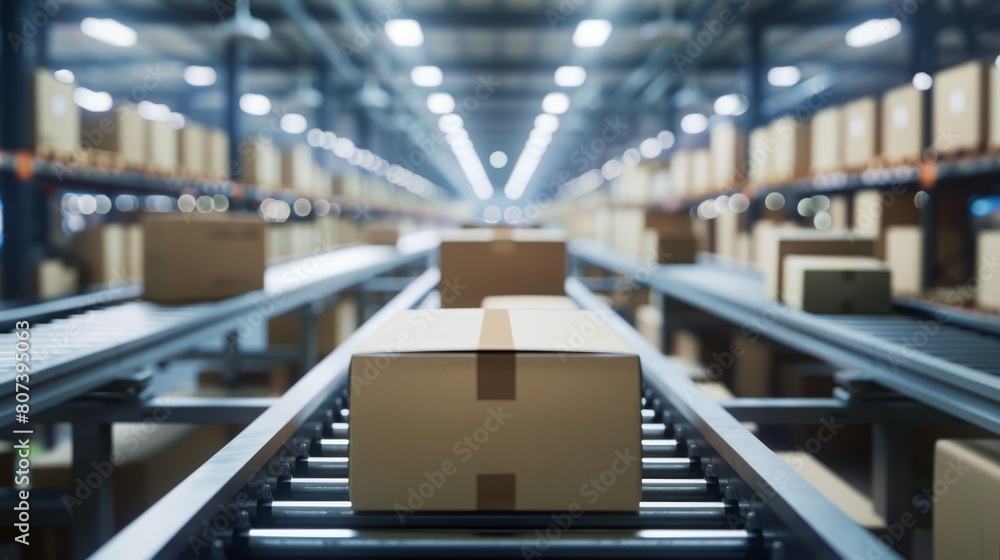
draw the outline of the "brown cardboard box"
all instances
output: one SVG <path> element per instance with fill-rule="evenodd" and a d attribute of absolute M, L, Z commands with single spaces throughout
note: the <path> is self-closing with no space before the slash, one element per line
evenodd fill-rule
<path fill-rule="evenodd" d="M 201 177 L 208 176 L 208 135 L 206 129 L 200 125 L 188 122 L 178 133 L 178 142 L 179 166 L 182 171 L 192 176 Z"/>
<path fill-rule="evenodd" d="M 338 301 L 334 304 L 323 309 L 316 317 L 316 337 L 317 351 L 320 356 L 325 356 L 334 350 L 339 344 L 357 329 L 357 305 L 354 299 L 346 298 Z M 301 336 L 301 320 L 298 313 L 289 313 L 268 320 L 268 341 L 270 346 L 298 346 Z"/>
<path fill-rule="evenodd" d="M 714 190 L 718 191 L 731 189 L 736 185 L 741 184 L 745 178 L 744 164 L 745 154 L 743 134 L 733 121 L 726 121 L 713 126 L 710 133 L 711 170 L 712 172 L 711 183 Z"/>
<path fill-rule="evenodd" d="M 738 239 L 740 219 L 740 215 L 733 212 L 726 211 L 721 213 L 712 221 L 714 226 L 715 253 L 726 258 L 734 260 L 738 260 Z"/>
<path fill-rule="evenodd" d="M 650 200 L 650 194 L 652 183 L 652 174 L 654 166 L 658 166 L 658 162 L 647 162 L 632 166 L 626 165 L 622 167 L 622 173 L 619 179 L 613 183 L 611 193 L 612 200 L 617 203 L 626 204 L 647 204 Z"/>
<path fill-rule="evenodd" d="M 1000 230 L 983 230 L 978 234 L 977 247 L 978 254 L 977 259 L 978 266 L 975 271 L 979 280 L 976 292 L 976 304 L 978 308 L 1000 311 L 1000 271 L 996 270 L 996 264 L 1000 258 Z"/>
<path fill-rule="evenodd" d="M 1000 440 L 992 439 L 977 440 L 938 440 L 935 447 L 934 481 L 932 487 L 934 492 L 933 523 L 934 558 L 940 559 L 977 558 L 1000 558 L 1000 509 L 996 504 L 996 497 L 1000 495 Z"/>
<path fill-rule="evenodd" d="M 81 141 L 84 147 L 111 151 L 118 154 L 124 167 L 140 168 L 146 160 L 147 155 L 146 150 L 148 121 L 139 116 L 134 105 L 125 103 L 120 105 L 114 110 L 102 113 L 82 112 Z"/>
<path fill-rule="evenodd" d="M 881 134 L 882 160 L 889 165 L 896 165 L 915 162 L 920 160 L 923 150 L 924 92 L 918 90 L 909 84 L 888 91 L 882 98 L 882 123 Z"/>
<path fill-rule="evenodd" d="M 893 295 L 906 295 L 911 296 L 920 294 L 922 290 L 923 246 L 923 237 L 919 226 L 891 226 L 885 229 L 885 261 L 891 273 L 891 288 Z"/>
<path fill-rule="evenodd" d="M 210 178 L 218 180 L 225 180 L 229 178 L 229 137 L 227 133 L 221 130 L 212 128 L 207 130 L 207 142 L 206 171 Z"/>
<path fill-rule="evenodd" d="M 734 336 L 733 345 L 733 351 L 734 362 L 732 369 L 731 383 L 733 391 L 740 397 L 755 398 L 773 397 L 773 374 L 776 367 L 775 360 L 775 353 L 769 345 L 758 338 L 754 340 L 742 333 L 738 333 Z"/>
<path fill-rule="evenodd" d="M 265 247 L 264 222 L 257 217 L 238 217 L 231 215 L 193 214 L 151 214 L 144 217 L 144 299 L 159 303 L 184 303 L 219 300 L 263 288 L 265 265 Z"/>
<path fill-rule="evenodd" d="M 691 186 L 693 196 L 704 196 L 709 194 L 712 189 L 712 161 L 710 152 L 706 149 L 694 151 L 692 155 Z"/>
<path fill-rule="evenodd" d="M 940 71 L 934 76 L 932 129 L 933 145 L 937 152 L 944 154 L 981 151 L 985 145 L 987 124 L 987 78 L 986 67 L 982 62 L 974 61 Z"/>
<path fill-rule="evenodd" d="M 801 121 L 791 116 L 787 116 L 774 120 L 769 127 L 771 140 L 775 143 L 775 149 L 769 161 L 769 178 L 771 182 L 776 183 L 788 182 L 808 175 L 810 150 L 809 123 Z"/>
<path fill-rule="evenodd" d="M 854 194 L 853 215 L 853 228 L 857 231 L 874 237 L 876 241 L 875 256 L 879 258 L 885 258 L 886 250 L 885 233 L 888 227 L 899 225 L 914 225 L 920 223 L 921 212 L 914 203 L 914 194 L 905 192 L 897 195 L 887 190 L 870 189 L 859 191 Z"/>
<path fill-rule="evenodd" d="M 269 187 L 280 187 L 282 180 L 282 169 L 280 153 L 268 139 L 248 139 L 241 143 L 239 148 L 242 170 L 242 180 L 252 184 Z"/>
<path fill-rule="evenodd" d="M 839 107 L 831 107 L 816 112 L 811 122 L 810 169 L 812 173 L 828 173 L 842 171 L 844 166 L 844 110 Z"/>
<path fill-rule="evenodd" d="M 828 212 L 831 218 L 830 230 L 839 231 L 849 229 L 848 222 L 849 218 L 848 203 L 848 195 L 843 195 L 839 196 L 830 196 L 830 206 Z"/>
<path fill-rule="evenodd" d="M 875 158 L 881 152 L 879 143 L 881 119 L 879 113 L 879 101 L 874 97 L 866 97 L 847 104 L 843 108 L 843 123 L 844 127 L 843 142 L 843 151 L 844 165 L 849 169 L 865 169 L 871 166 Z"/>
<path fill-rule="evenodd" d="M 658 263 L 665 264 L 689 264 L 697 262 L 698 243 L 692 234 L 675 234 L 671 232 L 663 232 L 650 229 L 644 233 L 646 240 L 644 244 L 647 248 L 645 254 L 637 255 L 646 259 L 655 253 Z"/>
<path fill-rule="evenodd" d="M 770 170 L 777 146 L 771 136 L 770 126 L 755 128 L 750 134 L 748 140 L 749 144 L 748 153 L 749 181 L 755 186 L 767 184 L 770 180 Z"/>
<path fill-rule="evenodd" d="M 125 228 L 120 224 L 106 224 L 106 225 L 89 228 L 74 235 L 73 240 L 74 251 L 82 263 L 81 278 L 81 287 L 109 284 L 121 282 L 127 278 Z"/>
<path fill-rule="evenodd" d="M 872 257 L 854 257 L 789 255 L 784 260 L 783 299 L 789 306 L 811 313 L 828 314 L 888 314 L 891 310 L 890 273 L 888 267 L 881 261 Z"/>
<path fill-rule="evenodd" d="M 636 328 L 643 337 L 647 341 L 658 349 L 661 349 L 662 343 L 662 336 L 661 332 L 663 320 L 662 314 L 658 308 L 652 305 L 645 304 L 637 307 L 635 314 L 635 324 Z"/>
<path fill-rule="evenodd" d="M 70 295 L 77 291 L 79 279 L 77 269 L 58 259 L 46 259 L 41 261 L 36 265 L 35 278 L 35 297 L 42 300 Z"/>
<path fill-rule="evenodd" d="M 988 134 L 988 149 L 992 151 L 1000 151 L 1000 69 L 995 64 L 990 66 L 989 73 L 989 92 L 990 92 L 988 104 L 989 117 Z"/>
<path fill-rule="evenodd" d="M 368 222 L 362 228 L 362 239 L 363 243 L 377 245 L 395 245 L 400 235 L 400 227 L 398 223 L 390 222 Z"/>
<path fill-rule="evenodd" d="M 142 224 L 129 224 L 124 226 L 125 258 L 125 270 L 124 279 L 128 281 L 138 282 L 142 282 L 143 278 L 143 251 L 144 247 L 143 232 Z"/>
<path fill-rule="evenodd" d="M 865 256 L 874 256 L 874 239 L 851 232 L 833 232 L 803 229 L 789 229 L 779 228 L 770 231 L 765 244 L 766 255 L 761 255 L 764 260 L 761 264 L 765 278 L 765 287 L 767 296 L 775 300 L 783 299 L 785 292 L 783 284 L 785 259 L 788 255 Z"/>
<path fill-rule="evenodd" d="M 359 348 L 351 364 L 350 499 L 355 511 L 395 511 L 403 516 L 416 511 L 514 510 L 519 511 L 638 511 L 641 492 L 640 396 L 641 384 L 638 356 L 595 314 L 583 311 L 450 309 L 428 315 L 425 310 L 401 311 Z M 616 481 L 602 485 L 603 493 L 593 489 L 591 480 L 602 475 Z"/>
<path fill-rule="evenodd" d="M 693 152 L 682 149 L 677 151 L 671 156 L 670 163 L 670 170 L 673 186 L 673 191 L 676 195 L 676 197 L 682 199 L 695 196 L 695 189 L 693 185 L 694 175 L 694 169 Z"/>
<path fill-rule="evenodd" d="M 694 221 L 691 215 L 685 212 L 672 214 L 652 210 L 645 212 L 644 221 L 644 229 L 652 229 L 662 233 L 669 234 L 676 236 L 689 236 L 693 235 L 693 225 Z"/>
<path fill-rule="evenodd" d="M 80 112 L 72 98 L 74 86 L 70 84 L 64 84 L 55 80 L 51 71 L 43 69 L 36 69 L 33 79 L 33 100 L 32 143 L 37 151 L 48 150 L 64 156 L 77 152 L 80 147 Z M 15 84 L 7 84 L 7 87 L 15 87 Z"/>
<path fill-rule="evenodd" d="M 149 121 L 147 125 L 147 142 L 146 146 L 147 152 L 146 164 L 156 171 L 163 172 L 174 172 L 179 164 L 178 143 L 178 131 L 165 122 Z"/>
<path fill-rule="evenodd" d="M 493 295 L 517 295 L 521 294 L 562 295 L 565 278 L 565 236 L 560 232 L 543 230 L 467 229 L 443 233 L 440 249 L 441 281 L 439 285 L 443 307 L 478 307 L 485 297 Z"/>
<path fill-rule="evenodd" d="M 566 296 L 532 295 L 511 295 L 509 296 L 490 296 L 483 299 L 481 306 L 484 309 L 566 309 L 572 310 L 579 308 L 573 300 Z"/>
<path fill-rule="evenodd" d="M 290 188 L 302 193 L 307 193 L 311 191 L 312 183 L 311 175 L 313 162 L 310 147 L 305 144 L 298 144 L 281 152 L 282 160 L 281 166 L 282 178 L 282 183 L 285 188 Z"/>

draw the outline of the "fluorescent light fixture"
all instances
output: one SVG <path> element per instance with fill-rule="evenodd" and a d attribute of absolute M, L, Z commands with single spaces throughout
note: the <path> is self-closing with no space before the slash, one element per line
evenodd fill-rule
<path fill-rule="evenodd" d="M 508 162 L 508 158 L 506 154 L 502 151 L 494 151 L 489 158 L 489 162 L 491 166 L 497 169 L 503 168 Z"/>
<path fill-rule="evenodd" d="M 412 83 L 419 87 L 436 87 L 441 85 L 443 81 L 443 74 L 440 68 L 436 66 L 416 66 L 411 71 L 410 75 Z"/>
<path fill-rule="evenodd" d="M 716 114 L 726 116 L 742 114 L 745 109 L 743 109 L 743 101 L 742 96 L 734 93 L 721 96 L 714 103 L 713 108 Z"/>
<path fill-rule="evenodd" d="M 582 20 L 577 26 L 572 37 L 572 41 L 575 46 L 581 48 L 595 48 L 603 46 L 609 37 L 612 30 L 612 25 L 610 21 L 602 19 L 591 19 L 587 20 Z"/>
<path fill-rule="evenodd" d="M 932 87 L 933 83 L 933 78 L 928 74 L 924 72 L 919 72 L 912 78 L 912 83 L 915 88 L 920 91 L 924 91 L 928 90 Z"/>
<path fill-rule="evenodd" d="M 688 134 L 698 134 L 705 131 L 708 125 L 708 120 L 705 115 L 698 113 L 691 113 L 683 117 L 680 122 L 681 130 Z"/>
<path fill-rule="evenodd" d="M 424 38 L 420 24 L 416 20 L 408 19 L 391 19 L 386 22 L 384 27 L 387 35 L 392 43 L 397 46 L 404 47 L 418 47 L 423 44 Z"/>
<path fill-rule="evenodd" d="M 616 178 L 621 175 L 622 171 L 621 163 L 615 159 L 608 160 L 602 167 L 601 170 L 602 177 L 606 180 L 611 180 Z"/>
<path fill-rule="evenodd" d="M 622 155 L 621 159 L 622 163 L 628 166 L 633 166 L 638 165 L 641 161 L 641 154 L 637 149 L 633 148 L 628 148 Z"/>
<path fill-rule="evenodd" d="M 499 207 L 494 205 L 490 205 L 485 208 L 483 212 L 483 218 L 486 223 L 493 224 L 498 223 L 502 217 L 502 213 Z"/>
<path fill-rule="evenodd" d="M 344 137 L 339 137 L 334 141 L 333 151 L 335 155 L 344 159 L 348 159 L 353 156 L 356 151 L 356 148 L 353 141 Z"/>
<path fill-rule="evenodd" d="M 260 116 L 267 115 L 271 110 L 271 102 L 269 98 L 264 95 L 252 93 L 246 93 L 241 96 L 239 102 L 240 108 L 246 113 L 251 115 Z"/>
<path fill-rule="evenodd" d="M 76 87 L 73 93 L 73 100 L 78 106 L 86 110 L 96 112 L 101 112 L 110 110 L 113 105 L 113 97 L 107 92 L 99 92 L 81 87 Z"/>
<path fill-rule="evenodd" d="M 545 147 L 549 145 L 553 138 L 553 133 L 535 128 L 530 132 L 528 140 L 526 144 Z"/>
<path fill-rule="evenodd" d="M 477 153 L 471 141 L 466 138 L 464 141 L 452 143 L 452 150 L 459 164 L 475 195 L 480 199 L 485 200 L 491 198 L 494 192 L 494 188 Z"/>
<path fill-rule="evenodd" d="M 82 20 L 80 24 L 81 31 L 86 35 L 90 37 L 116 47 L 130 47 L 135 45 L 137 41 L 137 34 L 135 30 L 113 19 L 109 18 L 101 19 L 97 18 L 87 17 Z"/>
<path fill-rule="evenodd" d="M 144 100 L 137 103 L 136 110 L 139 116 L 147 120 L 159 122 L 166 122 L 170 119 L 171 111 L 170 107 L 164 104 L 159 104 Z"/>
<path fill-rule="evenodd" d="M 536 117 L 534 124 L 534 128 L 540 131 L 554 133 L 559 127 L 559 118 L 553 114 L 543 113 Z"/>
<path fill-rule="evenodd" d="M 585 82 L 587 75 L 586 70 L 580 66 L 561 66 L 555 72 L 554 77 L 555 85 L 559 87 L 565 87 L 569 88 L 581 86 Z"/>
<path fill-rule="evenodd" d="M 797 84 L 801 77 L 801 74 L 797 67 L 793 66 L 772 67 L 768 72 L 767 78 L 769 83 L 774 86 L 781 87 L 787 87 Z"/>
<path fill-rule="evenodd" d="M 184 80 L 190 85 L 200 87 L 211 86 L 216 82 L 217 78 L 216 72 L 212 67 L 191 65 L 186 67 L 183 73 Z"/>
<path fill-rule="evenodd" d="M 291 134 L 300 134 L 306 131 L 307 127 L 307 120 L 303 115 L 294 113 L 287 113 L 280 118 L 280 128 L 285 132 Z"/>
<path fill-rule="evenodd" d="M 452 113 L 455 108 L 455 102 L 451 95 L 439 92 L 430 94 L 427 99 L 427 106 L 430 111 L 435 114 L 442 115 Z"/>
<path fill-rule="evenodd" d="M 570 103 L 569 97 L 565 93 L 559 92 L 554 92 L 546 95 L 543 100 L 542 104 L 542 108 L 545 113 L 556 115 L 563 114 L 569 109 Z"/>
<path fill-rule="evenodd" d="M 463 130 L 464 122 L 460 115 L 452 113 L 444 114 L 439 118 L 438 123 L 439 129 L 446 134 L 448 134 L 462 130 Z"/>
<path fill-rule="evenodd" d="M 887 40 L 899 35 L 901 28 L 901 22 L 895 18 L 887 18 L 885 19 L 872 19 L 864 22 L 848 30 L 845 36 L 845 41 L 848 46 L 856 48 L 861 48 L 870 46 Z"/>
<path fill-rule="evenodd" d="M 640 143 L 639 147 L 639 151 L 642 157 L 646 159 L 653 159 L 659 156 L 662 151 L 662 147 L 659 141 L 655 138 L 647 138 Z"/>
<path fill-rule="evenodd" d="M 657 134 L 657 139 L 660 143 L 663 150 L 670 149 L 674 145 L 675 141 L 675 136 L 672 132 L 667 130 L 663 130 Z"/>
<path fill-rule="evenodd" d="M 59 82 L 65 84 L 72 84 L 75 80 L 75 76 L 73 72 L 67 69 L 56 70 L 53 74 L 55 79 Z"/>

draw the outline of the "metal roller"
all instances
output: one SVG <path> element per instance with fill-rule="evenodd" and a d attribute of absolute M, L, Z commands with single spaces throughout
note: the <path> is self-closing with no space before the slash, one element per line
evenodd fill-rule
<path fill-rule="evenodd" d="M 686 478 L 703 476 L 700 461 L 697 457 L 648 457 L 642 459 L 643 471 L 643 478 Z M 348 473 L 348 457 L 307 457 L 299 456 L 295 462 L 295 475 L 301 477 L 332 477 L 337 478 L 346 477 Z"/>
<path fill-rule="evenodd" d="M 674 457 L 682 454 L 687 450 L 683 440 L 669 439 L 644 439 L 642 443 L 642 456 L 647 457 Z M 337 439 L 319 438 L 313 440 L 310 447 L 311 454 L 327 457 L 341 457 L 348 455 L 349 439 Z"/>

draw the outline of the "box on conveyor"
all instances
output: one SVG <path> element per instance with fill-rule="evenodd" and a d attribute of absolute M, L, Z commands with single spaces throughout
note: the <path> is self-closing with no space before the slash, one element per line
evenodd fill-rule
<path fill-rule="evenodd" d="M 351 363 L 350 498 L 355 511 L 394 511 L 402 517 L 420 511 L 514 510 L 519 511 L 638 511 L 641 491 L 640 366 L 634 351 L 607 326 L 603 316 L 585 311 L 557 310 L 444 309 L 404 311 L 393 317 L 356 351 Z M 600 490 L 591 482 L 605 476 Z"/>
<path fill-rule="evenodd" d="M 540 295 L 563 295 L 565 278 L 565 235 L 561 232 L 544 230 L 496 229 L 467 229 L 443 232 L 440 250 L 441 279 L 439 286 L 443 308 L 478 307 L 485 297 L 493 295 L 535 294 Z"/>
<path fill-rule="evenodd" d="M 891 310 L 890 270 L 883 262 L 873 257 L 788 255 L 784 260 L 783 299 L 789 306 L 811 313 L 828 314 L 888 314 Z"/>
<path fill-rule="evenodd" d="M 1000 440 L 992 439 L 977 440 L 938 440 L 935 447 L 933 496 L 924 495 L 921 504 L 933 505 L 933 536 L 934 558 L 946 559 L 971 558 L 1000 558 L 1000 511 L 995 500 L 1000 494 Z"/>
<path fill-rule="evenodd" d="M 265 267 L 265 224 L 259 217 L 238 217 L 231 215 L 186 213 L 182 214 L 150 214 L 144 217 L 144 299 L 158 303 L 179 304 L 223 299 L 263 288 Z"/>
<path fill-rule="evenodd" d="M 534 295 L 511 295 L 507 296 L 491 296 L 487 297 L 482 300 L 481 307 L 485 309 L 567 309 L 571 310 L 579 308 L 573 300 L 566 296 Z"/>
<path fill-rule="evenodd" d="M 762 232 L 765 236 L 757 261 L 764 273 L 766 294 L 770 299 L 778 300 L 784 297 L 784 287 L 783 283 L 785 259 L 788 255 L 854 256 L 863 256 L 870 257 L 874 255 L 874 239 L 851 232 L 835 232 L 805 229 L 775 228 Z"/>

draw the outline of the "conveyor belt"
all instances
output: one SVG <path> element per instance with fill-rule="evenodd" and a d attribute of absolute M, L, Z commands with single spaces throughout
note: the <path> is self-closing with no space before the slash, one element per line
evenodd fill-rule
<path fill-rule="evenodd" d="M 997 373 L 997 362 L 987 360 L 1000 354 L 1000 338 L 987 334 L 986 321 L 956 320 L 954 325 L 946 319 L 929 317 L 921 322 L 905 316 L 835 318 L 805 313 L 766 299 L 760 278 L 714 266 L 700 265 L 652 266 L 636 258 L 618 254 L 593 242 L 575 241 L 569 245 L 573 257 L 631 277 L 657 291 L 738 325 L 747 334 L 758 334 L 833 364 L 867 374 L 880 384 L 934 408 L 996 433 L 1000 434 L 1000 377 Z M 979 323 L 975 331 L 957 325 L 970 327 Z M 635 275 L 641 269 L 648 274 Z"/>
<path fill-rule="evenodd" d="M 69 316 L 89 309 L 101 307 L 119 303 L 140 297 L 142 292 L 142 285 L 134 283 L 124 283 L 119 285 L 98 288 L 82 294 L 29 303 L 25 305 L 6 306 L 0 310 L 0 332 L 8 332 L 14 329 L 17 322 L 28 321 L 33 324 Z"/>
<path fill-rule="evenodd" d="M 347 371 L 352 351 L 392 314 L 413 304 L 435 285 L 439 274 L 433 268 L 388 304 L 219 453 L 97 552 L 95 558 L 116 560 L 124 555 L 167 558 L 189 555 L 193 536 L 198 538 L 199 550 L 233 558 L 296 558 L 319 557 L 358 558 L 521 558 L 542 556 L 556 558 L 862 558 L 868 548 L 879 546 L 872 535 L 855 525 L 716 404 L 693 396 L 698 390 L 619 317 L 608 317 L 612 327 L 641 353 L 646 384 L 642 411 L 643 457 L 642 501 L 639 513 L 582 513 L 567 526 L 553 525 L 558 513 L 450 512 L 409 514 L 403 526 L 395 513 L 353 513 L 347 492 L 350 409 L 346 394 Z M 588 308 L 596 305 L 597 298 L 570 280 L 568 292 Z M 204 532 L 221 517 L 226 512 L 225 530 Z M 898 558 L 889 550 L 883 558 Z"/>

